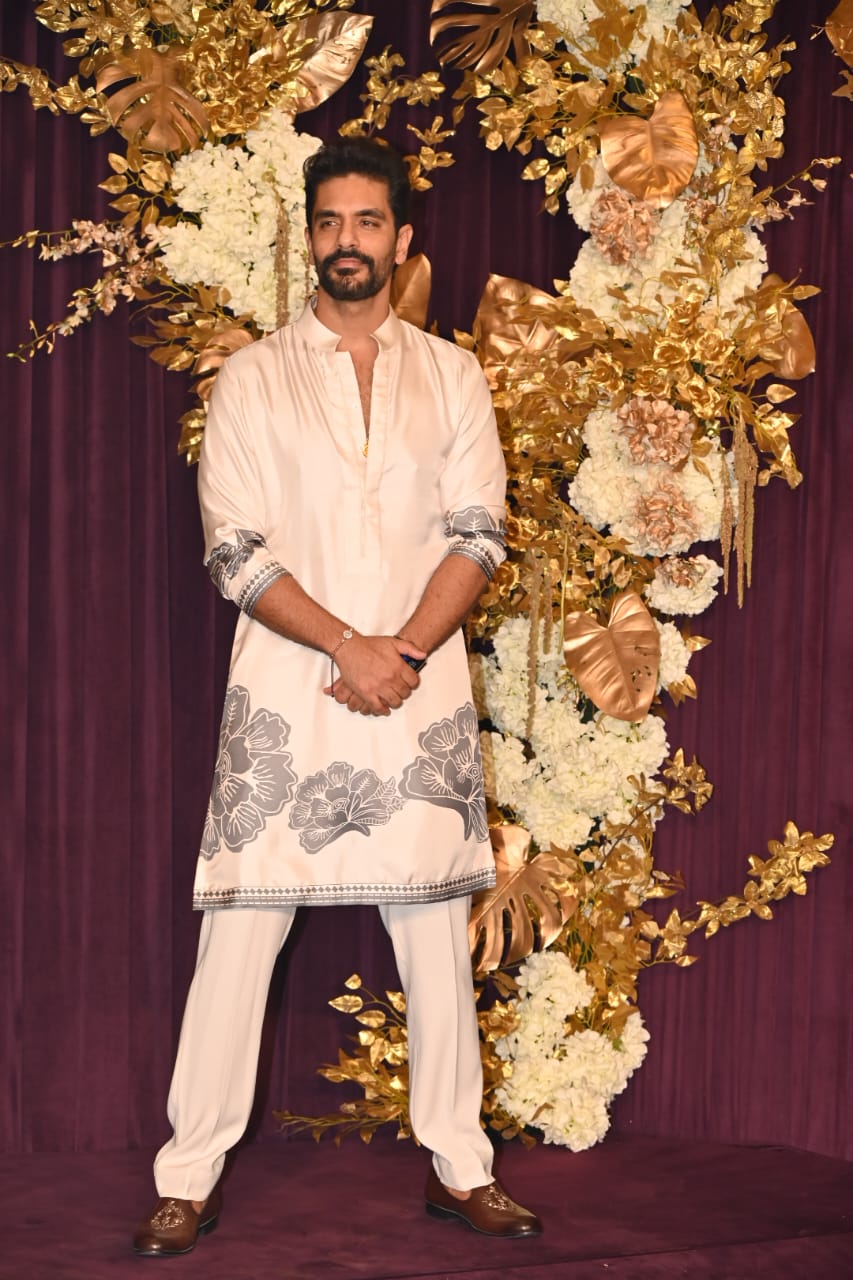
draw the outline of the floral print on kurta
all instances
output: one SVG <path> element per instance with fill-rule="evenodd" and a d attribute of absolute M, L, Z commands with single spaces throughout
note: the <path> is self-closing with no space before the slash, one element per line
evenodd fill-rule
<path fill-rule="evenodd" d="M 403 802 L 393 778 L 384 782 L 370 769 L 354 770 L 351 764 L 336 762 L 327 769 L 309 777 L 298 787 L 289 818 L 290 827 L 300 831 L 300 843 L 309 852 L 316 853 L 329 843 L 350 830 L 368 837 L 373 827 L 387 823 L 392 814 L 401 808 Z"/>
<path fill-rule="evenodd" d="M 424 753 L 404 770 L 401 790 L 404 795 L 453 809 L 462 816 L 465 839 L 474 834 L 479 841 L 487 838 L 488 834 L 477 716 L 473 704 L 467 704 L 456 712 L 455 716 L 432 724 L 418 739 Z"/>
<path fill-rule="evenodd" d="M 262 708 L 251 713 L 248 689 L 238 686 L 230 689 L 226 697 L 220 733 L 219 751 L 201 849 L 202 857 L 212 858 L 221 844 L 237 853 L 262 831 L 269 817 L 280 812 L 291 796 L 296 777 L 290 766 L 293 757 L 285 750 L 290 730 L 280 715 Z"/>

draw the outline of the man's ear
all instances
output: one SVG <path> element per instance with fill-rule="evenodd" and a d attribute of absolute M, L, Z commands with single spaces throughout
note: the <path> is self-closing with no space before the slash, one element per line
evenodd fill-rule
<path fill-rule="evenodd" d="M 405 261 L 413 234 L 413 227 L 409 224 L 405 224 L 398 230 L 396 242 L 395 261 L 398 265 Z"/>

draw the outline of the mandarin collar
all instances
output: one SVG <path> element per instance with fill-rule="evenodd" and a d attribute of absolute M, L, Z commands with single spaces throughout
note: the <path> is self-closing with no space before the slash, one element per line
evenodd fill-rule
<path fill-rule="evenodd" d="M 334 353 L 342 336 L 328 328 L 317 318 L 313 303 L 309 302 L 296 322 L 296 327 L 303 339 L 312 347 Z M 381 351 L 390 349 L 400 342 L 402 335 L 402 324 L 392 308 L 382 323 L 372 334 Z"/>

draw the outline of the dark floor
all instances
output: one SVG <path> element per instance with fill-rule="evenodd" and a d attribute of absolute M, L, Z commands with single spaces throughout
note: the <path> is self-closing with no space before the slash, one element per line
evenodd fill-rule
<path fill-rule="evenodd" d="M 338 1149 L 330 1142 L 267 1140 L 242 1150 L 226 1177 L 224 1210 L 218 1228 L 185 1257 L 165 1260 L 137 1259 L 128 1250 L 133 1227 L 153 1203 L 148 1153 L 0 1156 L 0 1276 L 4 1280 L 151 1280 L 155 1272 L 188 1280 L 510 1280 L 667 1280 L 684 1276 L 696 1280 L 853 1280 L 853 1164 L 784 1148 L 741 1148 L 651 1139 L 611 1140 L 581 1155 L 541 1145 L 528 1152 L 515 1143 L 499 1151 L 499 1175 L 509 1192 L 541 1213 L 546 1229 L 541 1239 L 496 1241 L 424 1215 L 421 1193 L 428 1157 L 421 1149 L 381 1137 L 369 1147 L 351 1138 Z"/>

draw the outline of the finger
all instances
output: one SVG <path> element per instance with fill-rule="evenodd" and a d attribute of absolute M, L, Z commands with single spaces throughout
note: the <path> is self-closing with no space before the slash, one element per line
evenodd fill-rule
<path fill-rule="evenodd" d="M 428 658 L 427 652 L 410 642 L 399 637 L 394 637 L 397 645 L 398 652 L 405 653 L 419 660 Z"/>

